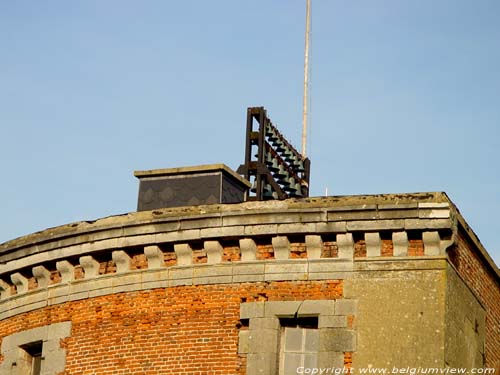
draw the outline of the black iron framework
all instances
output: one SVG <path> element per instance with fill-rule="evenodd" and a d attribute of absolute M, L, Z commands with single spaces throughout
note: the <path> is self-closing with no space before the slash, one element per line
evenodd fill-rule
<path fill-rule="evenodd" d="M 252 107 L 247 109 L 247 123 L 246 142 L 245 163 L 239 167 L 238 172 L 253 184 L 247 200 L 256 200 L 285 199 L 289 197 L 309 197 L 310 160 L 302 156 L 285 138 L 272 123 L 263 107 Z"/>

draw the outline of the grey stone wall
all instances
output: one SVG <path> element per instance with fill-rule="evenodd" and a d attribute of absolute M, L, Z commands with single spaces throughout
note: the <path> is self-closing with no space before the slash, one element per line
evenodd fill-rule
<path fill-rule="evenodd" d="M 485 326 L 486 312 L 484 308 L 452 267 L 448 265 L 447 270 L 446 297 L 445 332 L 445 364 L 450 367 L 457 368 L 481 368 L 484 366 L 485 352 Z"/>
<path fill-rule="evenodd" d="M 445 346 L 445 310 L 446 260 L 421 262 L 413 271 L 385 271 L 380 269 L 345 280 L 345 297 L 359 300 L 355 323 L 358 334 L 358 349 L 353 356 L 353 362 L 358 367 L 404 368 L 408 367 L 443 367 Z"/>

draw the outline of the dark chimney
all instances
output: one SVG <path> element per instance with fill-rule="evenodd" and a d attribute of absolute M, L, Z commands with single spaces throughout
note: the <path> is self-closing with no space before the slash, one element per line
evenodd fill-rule
<path fill-rule="evenodd" d="M 135 176 L 140 180 L 138 200 L 138 211 L 151 210 L 161 208 L 223 203 L 240 203 L 245 201 L 250 183 L 224 164 L 209 165 L 141 171 L 134 172 Z"/>

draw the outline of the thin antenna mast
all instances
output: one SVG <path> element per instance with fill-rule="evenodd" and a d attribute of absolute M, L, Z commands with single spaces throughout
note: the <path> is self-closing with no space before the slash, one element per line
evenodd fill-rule
<path fill-rule="evenodd" d="M 303 108 L 302 135 L 302 156 L 306 158 L 307 127 L 308 107 L 308 92 L 309 58 L 309 50 L 310 28 L 310 16 L 311 0 L 306 0 L 306 21 L 305 44 L 305 49 L 304 72 L 304 85 Z"/>

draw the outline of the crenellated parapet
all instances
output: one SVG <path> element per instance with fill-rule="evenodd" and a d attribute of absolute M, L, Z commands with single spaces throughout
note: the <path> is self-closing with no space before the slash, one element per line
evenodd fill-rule
<path fill-rule="evenodd" d="M 321 366 L 431 366 L 447 363 L 455 367 L 475 365 L 479 360 L 494 365 L 498 361 L 495 323 L 498 319 L 499 271 L 453 204 L 444 193 L 311 198 L 181 207 L 137 212 L 47 229 L 0 245 L 0 321 L 2 328 L 2 359 L 0 372 L 24 371 L 28 360 L 41 347 L 43 373 L 77 373 L 91 368 L 94 373 L 115 372 L 145 373 L 152 364 L 159 369 L 168 367 L 179 373 L 191 373 L 226 358 L 224 374 L 275 373 L 277 360 L 282 356 L 280 343 L 298 332 L 312 339 L 308 353 L 317 353 L 317 364 Z M 102 353 L 120 342 L 120 350 L 112 361 L 102 361 Z M 210 353 L 211 363 L 198 353 Z M 388 350 L 396 343 L 403 351 Z M 160 357 L 157 342 L 162 344 Z"/>
<path fill-rule="evenodd" d="M 190 207 L 141 212 L 101 219 L 91 223 L 83 222 L 50 229 L 0 245 L 0 319 L 39 307 L 118 292 L 184 285 L 215 284 L 285 280 L 314 280 L 345 279 L 367 268 L 363 261 L 371 260 L 370 269 L 387 268 L 404 258 L 406 267 L 422 266 L 429 259 L 446 257 L 446 249 L 453 243 L 455 209 L 443 193 L 426 194 L 317 198 L 294 200 Z"/>

